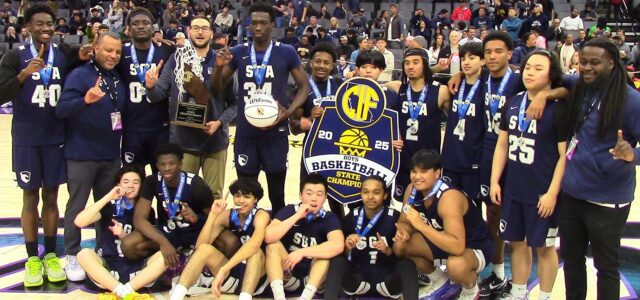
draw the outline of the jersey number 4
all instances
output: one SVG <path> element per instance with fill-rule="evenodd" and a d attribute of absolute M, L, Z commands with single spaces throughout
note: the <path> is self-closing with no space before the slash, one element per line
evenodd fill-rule
<path fill-rule="evenodd" d="M 58 84 L 52 84 L 48 86 L 49 93 L 48 98 L 45 97 L 45 85 L 37 85 L 33 93 L 31 100 L 33 104 L 38 104 L 39 107 L 44 108 L 48 102 L 51 107 L 56 107 L 61 94 L 61 86 Z"/>

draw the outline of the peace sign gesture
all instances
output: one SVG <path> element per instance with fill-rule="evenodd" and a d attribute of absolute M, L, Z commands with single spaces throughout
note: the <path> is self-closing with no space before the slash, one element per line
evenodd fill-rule
<path fill-rule="evenodd" d="M 163 65 L 163 60 L 161 60 L 155 68 L 152 68 L 147 71 L 145 75 L 145 87 L 148 89 L 152 89 L 155 85 L 159 77 L 160 71 Z"/>
<path fill-rule="evenodd" d="M 86 104 L 91 104 L 97 102 L 105 96 L 105 94 L 100 87 L 100 84 L 102 80 L 102 76 L 98 76 L 98 78 L 94 86 L 87 91 L 84 98 Z"/>

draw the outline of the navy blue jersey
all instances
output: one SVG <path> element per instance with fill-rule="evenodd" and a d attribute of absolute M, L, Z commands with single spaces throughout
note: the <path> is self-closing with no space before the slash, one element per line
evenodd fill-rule
<path fill-rule="evenodd" d="M 252 215 L 250 222 L 251 221 L 246 230 L 243 230 L 243 226 L 247 224 L 243 223 L 239 226 L 234 221 L 233 217 L 235 209 L 231 209 L 229 215 L 228 224 L 229 222 L 229 229 L 239 240 L 243 245 L 249 240 L 255 231 L 255 227 L 254 223 L 256 214 L 261 210 L 257 208 L 253 208 L 249 215 Z M 249 216 L 244 221 L 248 220 Z"/>
<path fill-rule="evenodd" d="M 112 200 L 111 203 L 107 204 L 101 211 L 102 216 L 100 220 L 101 228 L 103 231 L 102 237 L 103 237 L 101 246 L 102 252 L 102 257 L 124 257 L 120 245 L 120 239 L 111 232 L 107 227 L 113 226 L 112 219 L 117 221 L 123 225 L 123 230 L 126 235 L 133 231 L 133 219 L 134 209 L 124 210 L 124 214 L 121 216 L 116 215 L 115 206 L 116 200 Z"/>
<path fill-rule="evenodd" d="M 266 137 L 278 135 L 287 136 L 289 133 L 287 120 L 277 125 L 272 129 L 267 131 L 257 128 L 249 124 L 244 115 L 245 102 L 254 94 L 258 92 L 269 94 L 284 107 L 288 108 L 290 104 L 287 89 L 287 85 L 290 72 L 301 65 L 300 59 L 294 48 L 290 45 L 277 42 L 273 42 L 270 58 L 267 66 L 264 81 L 260 87 L 256 82 L 254 67 L 251 61 L 251 45 L 247 43 L 233 47 L 231 51 L 233 55 L 233 59 L 228 66 L 234 70 L 238 70 L 237 74 L 239 83 L 238 96 L 238 113 L 236 118 L 237 126 L 236 135 L 240 137 Z M 258 65 L 262 64 L 265 52 L 256 52 L 256 60 Z"/>
<path fill-rule="evenodd" d="M 473 85 L 465 84 L 464 95 L 460 95 L 461 88 L 456 96 L 452 99 L 450 109 L 448 114 L 442 151 L 442 164 L 444 169 L 460 172 L 464 172 L 475 171 L 479 169 L 482 155 L 482 149 L 484 133 L 484 120 L 483 113 L 484 105 L 482 89 L 482 81 L 479 85 L 469 104 L 464 118 L 460 118 L 459 114 L 463 112 L 461 108 L 472 89 Z"/>
<path fill-rule="evenodd" d="M 421 202 L 418 206 L 413 206 L 420 214 L 425 223 L 440 232 L 444 231 L 444 222 L 438 212 L 438 206 L 441 199 L 446 192 L 450 190 L 458 190 L 464 195 L 468 203 L 468 209 L 463 218 L 465 230 L 465 248 L 470 249 L 481 249 L 485 247 L 487 242 L 491 240 L 487 226 L 481 214 L 481 209 L 477 208 L 475 202 L 470 199 L 464 192 L 452 187 L 448 183 L 443 182 L 433 198 L 433 202 L 428 207 Z M 435 259 L 447 259 L 449 254 L 428 241 Z"/>
<path fill-rule="evenodd" d="M 508 99 L 507 104 L 503 110 L 503 118 L 500 124 L 500 130 L 508 131 L 508 159 L 506 169 L 508 173 L 506 177 L 504 189 L 504 198 L 535 205 L 538 201 L 540 196 L 546 193 L 552 180 L 554 171 L 559 158 L 558 143 L 563 141 L 566 126 L 562 126 L 563 113 L 566 102 L 547 102 L 542 119 L 538 120 L 531 120 L 527 129 L 521 132 L 519 124 L 519 112 L 525 93 L 522 92 Z M 524 108 L 528 107 L 528 100 Z"/>
<path fill-rule="evenodd" d="M 321 102 L 327 100 L 331 101 L 334 100 L 334 96 L 338 88 L 343 82 L 340 78 L 329 77 L 328 81 L 320 82 L 316 82 L 318 89 L 318 91 L 322 97 L 318 98 L 315 94 L 312 87 L 303 106 L 303 117 L 307 118 L 311 116 L 312 109 L 316 106 L 320 106 Z M 327 94 L 327 82 L 330 82 L 330 92 L 331 93 Z M 313 80 L 311 77 L 309 80 Z"/>
<path fill-rule="evenodd" d="M 51 70 L 51 78 L 46 88 L 39 72 L 34 72 L 24 82 L 17 97 L 13 102 L 12 136 L 14 145 L 28 146 L 62 144 L 65 139 L 65 121 L 55 117 L 55 108 L 61 95 L 63 82 L 65 78 L 66 62 L 65 52 L 55 44 L 51 43 L 53 51 L 53 66 Z M 19 70 L 26 68 L 30 61 L 34 57 L 28 45 L 19 45 L 18 49 L 19 61 Z M 48 60 L 50 49 L 45 49 L 42 58 L 46 64 Z"/>
<path fill-rule="evenodd" d="M 153 54 L 150 64 L 147 64 L 148 55 L 151 49 L 139 50 L 135 49 L 138 63 L 136 65 L 133 60 L 131 50 L 135 48 L 132 43 L 126 43 L 122 49 L 122 58 L 117 67 L 123 81 L 127 88 L 128 95 L 123 114 L 123 125 L 126 130 L 132 132 L 152 132 L 157 131 L 168 125 L 169 119 L 168 101 L 163 101 L 152 104 L 147 98 L 146 93 L 146 89 L 143 82 L 144 78 L 141 68 L 148 70 L 156 67 L 161 60 L 168 61 L 168 55 L 165 47 L 156 47 L 152 42 Z"/>
<path fill-rule="evenodd" d="M 482 79 L 485 84 L 483 94 L 485 95 L 484 102 L 484 106 L 485 126 L 486 132 L 484 136 L 483 149 L 483 161 L 488 162 L 488 167 L 490 168 L 498 137 L 500 120 L 501 120 L 501 112 L 507 98 L 511 97 L 524 90 L 520 73 L 512 72 L 506 84 L 502 95 L 498 95 L 498 90 L 503 77 L 499 78 L 494 78 L 489 75 L 489 73 L 485 73 Z M 491 104 L 492 100 L 499 101 L 497 109 L 494 114 L 491 110 Z M 491 91 L 488 91 L 488 80 L 491 79 Z"/>
<path fill-rule="evenodd" d="M 350 254 L 351 262 L 360 267 L 365 273 L 370 265 L 383 266 L 388 266 L 394 261 L 393 256 L 389 256 L 377 250 L 374 245 L 377 241 L 377 232 L 384 240 L 389 248 L 393 248 L 393 238 L 396 232 L 396 225 L 400 213 L 388 207 L 382 207 L 383 212 L 377 222 L 365 236 L 361 237 L 361 240 L 365 241 L 365 247 L 360 249 L 357 246 L 352 249 Z M 364 214 L 363 218 L 361 234 L 370 222 L 361 206 L 352 210 L 345 218 L 343 224 L 343 230 L 345 237 L 356 233 L 356 227 L 360 214 Z"/>
<path fill-rule="evenodd" d="M 400 134 L 405 143 L 401 155 L 401 159 L 400 170 L 409 170 L 412 155 L 420 150 L 425 149 L 440 151 L 441 135 L 441 127 L 440 125 L 442 113 L 438 105 L 438 98 L 440 86 L 438 82 L 434 81 L 428 88 L 426 97 L 421 105 L 416 121 L 417 121 L 417 132 L 410 130 L 414 122 L 410 115 L 410 108 L 418 103 L 422 92 L 411 89 L 411 96 L 412 104 L 408 101 L 407 90 L 409 83 L 403 83 L 398 92 L 398 100 L 396 108 L 399 114 L 399 124 Z"/>
<path fill-rule="evenodd" d="M 286 249 L 290 252 L 303 248 L 315 246 L 323 243 L 327 241 L 327 234 L 333 231 L 341 229 L 341 223 L 334 213 L 327 211 L 322 211 L 316 218 L 309 222 L 305 218 L 298 221 L 295 224 L 280 240 Z M 290 204 L 279 210 L 273 219 L 283 221 L 294 215 L 299 208 L 299 204 L 294 205 Z"/>

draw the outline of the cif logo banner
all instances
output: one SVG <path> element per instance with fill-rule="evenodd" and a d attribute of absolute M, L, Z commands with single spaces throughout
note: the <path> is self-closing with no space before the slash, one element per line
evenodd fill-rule
<path fill-rule="evenodd" d="M 328 193 L 331 198 L 342 203 L 352 203 L 360 200 L 361 181 L 365 178 L 372 175 L 380 175 L 390 187 L 398 171 L 400 156 L 398 151 L 393 148 L 392 141 L 399 139 L 398 118 L 397 112 L 386 108 L 386 97 L 384 91 L 378 83 L 370 79 L 364 78 L 353 78 L 343 83 L 338 89 L 333 100 L 323 101 L 320 105 L 325 109 L 322 117 L 314 122 L 304 146 L 303 157 L 306 170 L 310 173 L 318 173 L 328 180 L 329 188 Z"/>

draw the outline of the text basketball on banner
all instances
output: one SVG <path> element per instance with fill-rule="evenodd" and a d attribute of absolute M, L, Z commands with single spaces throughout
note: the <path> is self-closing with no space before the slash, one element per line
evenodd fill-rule
<path fill-rule="evenodd" d="M 383 89 L 377 82 L 366 78 L 353 78 L 343 83 L 338 89 L 333 101 L 322 101 L 324 112 L 320 119 L 316 119 L 311 128 L 304 147 L 303 157 L 306 170 L 310 173 L 318 173 L 328 180 L 329 188 L 328 193 L 331 198 L 342 203 L 351 203 L 360 200 L 360 192 L 362 179 L 372 175 L 380 175 L 390 187 L 398 171 L 400 160 L 399 152 L 393 148 L 392 141 L 399 139 L 398 119 L 397 112 L 386 108 L 386 97 Z"/>

